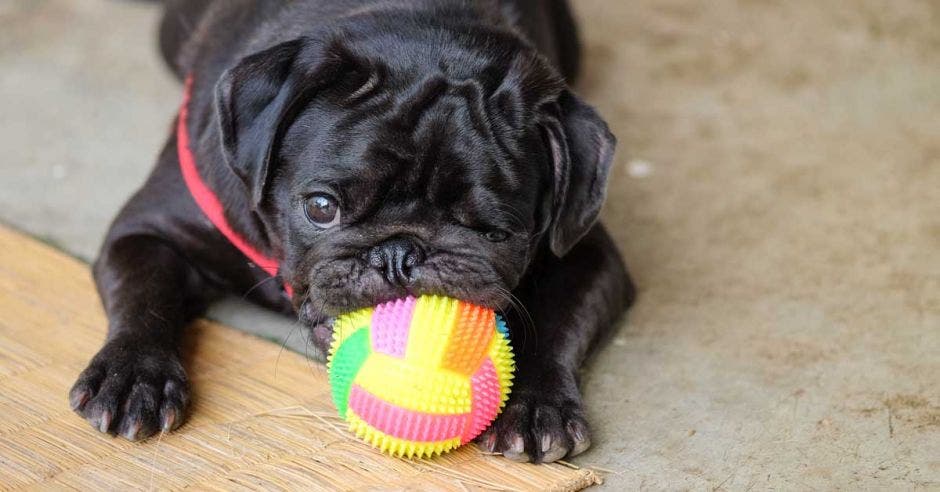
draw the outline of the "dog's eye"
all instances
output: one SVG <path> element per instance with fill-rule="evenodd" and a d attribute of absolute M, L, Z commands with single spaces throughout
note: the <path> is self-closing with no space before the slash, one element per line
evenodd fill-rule
<path fill-rule="evenodd" d="M 305 201 L 305 213 L 308 220 L 318 227 L 323 228 L 328 228 L 337 225 L 340 219 L 340 210 L 337 200 L 331 195 L 324 193 L 316 193 L 309 196 Z"/>
<path fill-rule="evenodd" d="M 491 230 L 483 233 L 483 235 L 488 241 L 495 242 L 500 242 L 505 241 L 508 237 L 508 232 L 501 230 Z"/>

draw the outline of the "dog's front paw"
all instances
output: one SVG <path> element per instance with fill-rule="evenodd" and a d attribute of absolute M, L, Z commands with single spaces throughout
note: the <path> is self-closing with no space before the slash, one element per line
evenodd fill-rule
<path fill-rule="evenodd" d="M 159 431 L 168 431 L 176 428 L 182 423 L 189 403 L 189 388 L 185 372 L 176 353 L 168 350 L 147 348 L 131 342 L 116 339 L 108 342 L 92 360 L 76 381 L 69 394 L 70 406 L 99 431 L 120 435 L 130 440 L 144 439 Z"/>
<path fill-rule="evenodd" d="M 478 438 L 477 443 L 484 451 L 501 453 L 506 457 L 515 461 L 529 461 L 537 463 L 553 462 L 562 458 L 579 454 L 591 446 L 590 433 L 580 401 L 576 398 L 565 397 L 558 392 L 546 391 L 528 391 L 524 389 L 511 395 L 507 406 L 491 427 Z"/>

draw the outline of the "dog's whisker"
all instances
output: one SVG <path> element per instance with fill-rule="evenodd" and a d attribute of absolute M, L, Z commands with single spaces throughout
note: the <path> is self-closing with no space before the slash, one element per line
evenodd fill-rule
<path fill-rule="evenodd" d="M 531 333 L 537 345 L 538 341 L 538 334 L 531 314 L 522 301 L 510 291 L 504 287 L 497 285 L 495 287 L 498 294 L 509 303 L 514 310 L 519 313 L 519 320 L 522 324 L 523 340 L 523 347 L 526 344 L 529 333 Z M 507 317 L 506 313 L 500 310 L 504 317 Z"/>
<path fill-rule="evenodd" d="M 294 332 L 302 325 L 299 318 L 292 323 L 292 327 L 288 334 L 284 339 L 282 343 L 277 356 L 276 359 L 274 371 L 274 378 L 277 379 L 277 373 L 280 359 L 281 355 Z"/>
<path fill-rule="evenodd" d="M 270 276 L 256 283 L 244 292 L 242 296 L 242 300 L 246 300 L 249 295 L 255 290 L 261 286 L 268 282 L 276 279 L 276 277 Z"/>
<path fill-rule="evenodd" d="M 326 305 L 326 301 L 322 298 L 319 302 L 319 306 L 320 307 L 316 308 L 315 315 L 317 319 L 316 323 L 322 322 L 323 316 L 323 311 Z M 311 326 L 311 330 L 306 338 L 305 347 L 305 354 L 309 362 L 310 359 L 308 350 L 310 341 L 316 334 L 312 331 L 316 328 Z M 324 357 L 328 354 L 319 354 Z M 318 350 L 322 350 L 322 348 L 317 347 Z M 310 323 L 315 323 L 312 319 Z"/>

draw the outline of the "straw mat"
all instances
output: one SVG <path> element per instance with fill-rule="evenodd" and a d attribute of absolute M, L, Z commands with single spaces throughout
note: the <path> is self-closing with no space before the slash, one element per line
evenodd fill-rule
<path fill-rule="evenodd" d="M 138 443 L 99 434 L 67 407 L 67 390 L 103 340 L 106 324 L 86 265 L 36 241 L 0 226 L 0 489 L 41 488 L 96 490 L 169 489 L 192 488 L 198 490 L 239 489 L 366 490 L 577 490 L 599 482 L 594 471 L 557 465 L 541 466 L 514 463 L 498 456 L 483 455 L 472 445 L 434 460 L 410 461 L 386 457 L 350 437 L 330 401 L 325 370 L 321 366 L 277 345 L 208 321 L 196 321 L 188 332 L 186 361 L 194 390 L 189 422 L 175 432 Z"/>

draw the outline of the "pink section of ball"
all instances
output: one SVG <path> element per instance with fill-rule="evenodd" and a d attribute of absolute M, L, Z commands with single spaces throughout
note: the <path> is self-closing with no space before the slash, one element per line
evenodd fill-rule
<path fill-rule="evenodd" d="M 370 326 L 371 344 L 374 351 L 400 358 L 404 357 L 407 345 L 410 324 L 416 301 L 415 297 L 409 297 L 381 304 L 374 309 Z"/>
<path fill-rule="evenodd" d="M 353 385 L 350 392 L 349 407 L 363 420 L 379 431 L 391 436 L 406 440 L 424 442 L 433 442 L 451 439 L 460 435 L 465 426 L 468 419 L 468 414 L 441 415 L 424 413 L 408 410 L 392 405 L 376 397 L 357 385 Z"/>
<path fill-rule="evenodd" d="M 491 358 L 487 357 L 481 366 L 471 378 L 472 396 L 472 402 L 470 418 L 461 435 L 461 445 L 469 442 L 485 430 L 497 415 L 500 409 L 501 395 L 499 379 Z"/>

